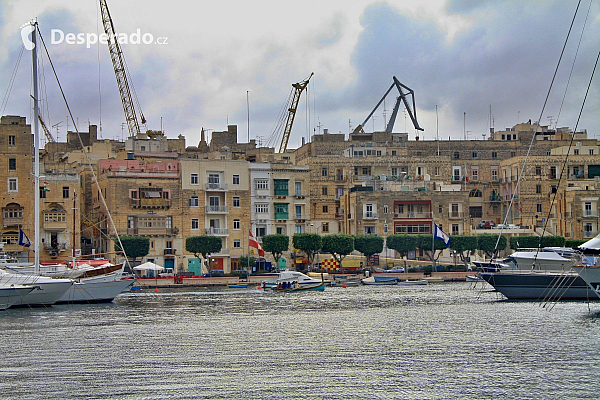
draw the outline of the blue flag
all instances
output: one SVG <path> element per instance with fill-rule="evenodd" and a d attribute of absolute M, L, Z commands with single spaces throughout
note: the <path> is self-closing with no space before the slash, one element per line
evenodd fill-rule
<path fill-rule="evenodd" d="M 25 233 L 20 229 L 19 230 L 19 240 L 18 244 L 25 247 L 30 247 L 32 243 Z"/>
<path fill-rule="evenodd" d="M 434 224 L 434 237 L 443 241 L 448 248 L 450 241 L 450 237 L 437 226 L 437 224 Z"/>

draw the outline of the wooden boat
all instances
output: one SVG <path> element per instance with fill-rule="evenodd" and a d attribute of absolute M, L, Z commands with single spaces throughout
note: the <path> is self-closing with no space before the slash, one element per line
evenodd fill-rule
<path fill-rule="evenodd" d="M 366 278 L 361 280 L 362 284 L 367 285 L 397 285 L 398 281 L 394 276 L 393 278 L 395 279 L 377 280 L 372 276 L 373 277 Z"/>
<path fill-rule="evenodd" d="M 287 292 L 310 291 L 325 291 L 325 282 L 321 282 L 317 284 L 308 285 L 308 284 L 304 285 L 300 285 L 296 282 L 292 281 L 293 282 L 282 282 L 275 287 L 270 290 L 280 292 Z"/>
<path fill-rule="evenodd" d="M 427 280 L 421 279 L 423 280 L 403 280 L 398 282 L 397 284 L 403 286 L 425 285 L 428 285 L 429 282 Z"/>
<path fill-rule="evenodd" d="M 480 282 L 484 281 L 483 278 L 480 277 L 476 275 L 467 275 L 465 279 L 467 283 L 468 282 Z"/>

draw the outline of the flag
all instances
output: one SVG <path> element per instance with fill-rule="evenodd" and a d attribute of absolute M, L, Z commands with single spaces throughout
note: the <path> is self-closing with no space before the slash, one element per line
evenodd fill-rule
<path fill-rule="evenodd" d="M 19 230 L 19 240 L 18 244 L 25 247 L 30 247 L 32 243 L 25 233 L 20 229 Z"/>
<path fill-rule="evenodd" d="M 257 240 L 255 238 L 250 229 L 249 234 L 249 247 L 255 248 L 257 250 L 259 257 L 264 257 L 264 251 Z"/>
<path fill-rule="evenodd" d="M 434 237 L 443 241 L 448 248 L 450 241 L 450 240 L 449 236 L 438 227 L 437 224 L 434 223 Z"/>

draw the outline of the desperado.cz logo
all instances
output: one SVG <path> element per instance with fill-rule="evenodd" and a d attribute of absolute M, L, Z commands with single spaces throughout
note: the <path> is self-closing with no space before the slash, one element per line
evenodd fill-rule
<path fill-rule="evenodd" d="M 108 36 L 105 32 L 99 35 L 95 33 L 65 33 L 59 29 L 52 29 L 50 43 L 54 45 L 64 43 L 71 45 L 84 45 L 88 48 L 95 44 L 99 43 L 104 45 L 108 44 Z M 141 29 L 137 29 L 134 33 L 129 34 L 121 33 L 113 35 L 112 40 L 122 44 L 143 44 L 147 45 L 152 44 L 164 45 L 168 44 L 168 37 L 159 37 L 155 39 L 151 33 L 141 33 Z M 35 28 L 33 24 L 28 23 L 21 26 L 21 37 L 26 50 L 32 50 L 35 46 L 29 37 Z"/>

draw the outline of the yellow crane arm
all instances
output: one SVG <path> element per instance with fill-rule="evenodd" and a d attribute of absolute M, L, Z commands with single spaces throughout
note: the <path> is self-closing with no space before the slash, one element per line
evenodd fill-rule
<path fill-rule="evenodd" d="M 310 80 L 314 73 L 311 73 L 309 77 L 303 81 L 296 83 L 292 84 L 292 87 L 295 89 L 292 101 L 289 108 L 286 122 L 283 134 L 281 143 L 279 149 L 279 153 L 283 153 L 286 152 L 290 136 L 293 123 L 301 94 L 307 86 Z"/>

